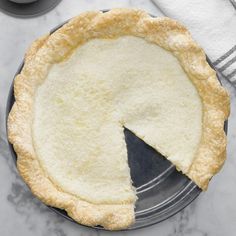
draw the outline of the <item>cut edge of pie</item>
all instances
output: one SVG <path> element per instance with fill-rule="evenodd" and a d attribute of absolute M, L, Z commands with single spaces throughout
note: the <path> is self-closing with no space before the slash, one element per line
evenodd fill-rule
<path fill-rule="evenodd" d="M 109 230 L 116 230 L 126 228 L 134 222 L 134 204 L 129 202 L 122 204 L 94 204 L 81 200 L 74 196 L 65 192 L 53 183 L 40 165 L 33 146 L 31 130 L 33 101 L 36 88 L 42 83 L 49 70 L 50 66 L 63 60 L 69 56 L 75 48 L 91 39 L 98 38 L 116 38 L 120 36 L 129 35 L 140 37 L 152 42 L 169 51 L 178 59 L 183 69 L 196 88 L 201 99 L 203 108 L 202 133 L 201 141 L 194 159 L 189 171 L 185 174 L 197 184 L 201 189 L 206 190 L 210 179 L 221 169 L 226 157 L 226 137 L 224 131 L 224 122 L 229 114 L 229 95 L 217 80 L 215 71 L 208 65 L 204 52 L 193 40 L 186 28 L 179 23 L 169 18 L 153 18 L 142 10 L 128 9 L 114 9 L 105 13 L 97 11 L 87 12 L 75 17 L 51 35 L 47 35 L 34 42 L 26 54 L 24 66 L 20 74 L 16 76 L 14 87 L 15 102 L 8 118 L 8 134 L 9 140 L 13 145 L 18 157 L 17 162 L 17 167 L 21 175 L 34 194 L 46 204 L 66 210 L 72 218 L 80 223 L 91 226 L 100 225 Z"/>

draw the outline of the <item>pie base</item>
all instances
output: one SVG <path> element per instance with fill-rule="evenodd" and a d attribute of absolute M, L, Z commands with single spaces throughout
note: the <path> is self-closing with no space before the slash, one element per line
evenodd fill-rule
<path fill-rule="evenodd" d="M 34 42 L 25 57 L 25 65 L 21 72 L 16 78 L 14 85 L 15 102 L 9 115 L 8 124 L 8 136 L 18 156 L 17 165 L 21 175 L 34 194 L 46 204 L 66 210 L 71 217 L 80 223 L 91 226 L 100 225 L 109 230 L 116 230 L 126 228 L 134 222 L 134 207 L 133 203 L 99 205 L 83 201 L 70 194 L 64 192 L 50 180 L 40 165 L 34 150 L 31 133 L 32 111 L 34 96 L 37 87 L 42 83 L 52 64 L 57 63 L 65 59 L 72 53 L 73 49 L 93 38 L 114 38 L 125 35 L 131 35 L 144 38 L 170 51 L 177 57 L 186 73 L 197 89 L 203 105 L 202 136 L 195 158 L 189 171 L 185 174 L 201 188 L 206 191 L 210 178 L 220 170 L 226 158 L 226 139 L 223 127 L 229 113 L 229 95 L 220 85 L 215 73 L 206 62 L 206 57 L 203 51 L 192 39 L 188 31 L 181 25 L 175 21 L 168 18 L 152 18 L 145 11 L 126 9 L 115 9 L 106 13 L 98 12 L 87 12 L 73 19 L 51 35 L 47 35 Z"/>

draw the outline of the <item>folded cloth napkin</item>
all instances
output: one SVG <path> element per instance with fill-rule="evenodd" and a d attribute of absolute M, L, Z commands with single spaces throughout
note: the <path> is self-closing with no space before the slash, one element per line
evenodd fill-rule
<path fill-rule="evenodd" d="M 164 15 L 177 20 L 185 25 L 189 30 L 196 41 L 201 45 L 217 70 L 236 87 L 236 11 L 233 5 L 233 0 L 167 0 L 152 0 L 152 1 Z"/>

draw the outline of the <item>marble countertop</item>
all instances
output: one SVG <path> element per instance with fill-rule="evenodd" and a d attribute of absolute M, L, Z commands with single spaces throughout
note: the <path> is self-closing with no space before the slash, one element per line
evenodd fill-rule
<path fill-rule="evenodd" d="M 14 74 L 22 60 L 25 51 L 31 42 L 38 37 L 46 33 L 58 24 L 86 10 L 103 9 L 108 9 L 114 7 L 135 7 L 142 8 L 155 15 L 161 15 L 160 11 L 148 0 L 63 0 L 54 10 L 40 17 L 29 19 L 19 19 L 8 16 L 0 12 L 0 23 L 1 27 L 0 40 L 0 130 L 0 233 L 1 236 L 50 236 L 80 236 L 111 235 L 111 234 L 137 236 L 145 235 L 178 236 L 231 236 L 235 235 L 236 229 L 236 159 L 233 157 L 236 152 L 236 90 L 222 78 L 222 82 L 231 94 L 231 115 L 229 121 L 228 144 L 228 158 L 222 170 L 211 182 L 208 191 L 203 193 L 191 204 L 182 211 L 174 216 L 163 222 L 144 229 L 126 232 L 118 232 L 114 233 L 90 229 L 70 222 L 52 212 L 38 200 L 34 198 L 19 176 L 10 155 L 7 145 L 5 127 L 5 106 L 8 93 Z"/>

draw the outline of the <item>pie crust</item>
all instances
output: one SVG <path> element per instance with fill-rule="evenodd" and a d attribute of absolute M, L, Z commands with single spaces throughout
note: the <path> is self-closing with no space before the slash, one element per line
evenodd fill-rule
<path fill-rule="evenodd" d="M 169 18 L 153 18 L 142 10 L 126 9 L 114 9 L 105 13 L 98 11 L 87 12 L 76 17 L 71 20 L 51 35 L 47 35 L 35 41 L 26 54 L 24 66 L 20 74 L 16 76 L 14 87 L 15 102 L 8 118 L 8 138 L 13 145 L 18 157 L 17 162 L 17 167 L 21 175 L 34 194 L 46 204 L 63 209 L 75 220 L 82 224 L 91 226 L 100 225 L 109 230 L 116 230 L 129 227 L 134 221 L 134 207 L 132 203 L 122 204 L 93 204 L 79 199 L 74 196 L 63 191 L 51 181 L 41 167 L 38 160 L 33 146 L 31 129 L 32 119 L 32 113 L 35 91 L 45 78 L 51 66 L 64 60 L 72 53 L 75 48 L 91 39 L 100 38 L 116 38 L 121 36 L 130 35 L 143 38 L 171 52 L 179 61 L 183 69 L 196 88 L 201 99 L 203 108 L 202 135 L 198 149 L 190 169 L 186 174 L 191 179 L 202 189 L 206 190 L 210 179 L 221 169 L 226 157 L 226 139 L 223 127 L 229 113 L 229 95 L 217 80 L 215 71 L 208 65 L 204 52 L 193 40 L 186 28 L 179 23 Z"/>

